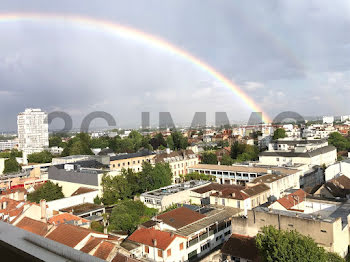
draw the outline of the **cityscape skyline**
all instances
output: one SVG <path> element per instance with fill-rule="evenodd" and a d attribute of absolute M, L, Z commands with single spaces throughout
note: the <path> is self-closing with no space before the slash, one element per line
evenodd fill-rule
<path fill-rule="evenodd" d="M 349 22 L 346 17 L 349 8 L 346 2 L 337 2 L 330 8 L 321 8 L 326 2 L 296 4 L 291 2 L 249 5 L 242 3 L 215 3 L 215 9 L 211 2 L 201 3 L 195 21 L 191 15 L 198 5 L 180 1 L 173 3 L 153 2 L 156 7 L 135 0 L 136 5 L 124 3 L 110 4 L 108 9 L 102 6 L 96 11 L 94 3 L 87 1 L 83 7 L 63 1 L 58 5 L 48 6 L 39 1 L 20 5 L 15 1 L 4 1 L 4 8 L 0 14 L 0 33 L 5 36 L 0 53 L 1 110 L 8 112 L 0 116 L 1 126 L 11 130 L 15 129 L 14 117 L 26 107 L 39 107 L 46 111 L 67 111 L 77 123 L 89 112 L 99 110 L 114 113 L 119 122 L 131 127 L 137 126 L 141 111 L 159 112 L 168 111 L 172 113 L 175 122 L 190 122 L 192 117 L 188 112 L 205 111 L 227 111 L 230 119 L 244 120 L 249 118 L 250 108 L 222 83 L 204 71 L 185 60 L 170 53 L 134 40 L 127 36 L 117 37 L 98 30 L 88 30 L 78 25 L 57 21 L 7 21 L 3 16 L 37 13 L 42 16 L 54 14 L 74 15 L 126 25 L 164 40 L 205 62 L 237 85 L 268 114 L 273 116 L 282 111 L 296 111 L 303 115 L 342 115 L 348 111 L 345 95 L 349 88 L 348 62 L 345 55 L 349 47 L 349 37 L 341 32 Z M 206 19 L 209 14 L 212 20 Z"/>

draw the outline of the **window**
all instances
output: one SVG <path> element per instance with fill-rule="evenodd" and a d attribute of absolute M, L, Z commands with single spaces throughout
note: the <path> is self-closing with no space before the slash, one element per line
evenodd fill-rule
<path fill-rule="evenodd" d="M 223 234 L 226 236 L 231 234 L 231 230 L 230 230 L 226 232 Z"/>
<path fill-rule="evenodd" d="M 120 167 L 120 163 L 118 163 L 118 167 Z"/>
<path fill-rule="evenodd" d="M 133 161 L 133 164 L 135 164 L 135 161 Z"/>
<path fill-rule="evenodd" d="M 322 233 L 326 233 L 328 231 L 324 230 L 321 230 Z"/>
<path fill-rule="evenodd" d="M 179 247 L 180 251 L 183 250 L 184 244 L 182 243 L 180 243 Z"/>
<path fill-rule="evenodd" d="M 115 164 L 113 164 L 113 168 L 115 168 Z"/>
<path fill-rule="evenodd" d="M 149 253 L 149 247 L 147 246 L 145 246 L 145 253 Z"/>
<path fill-rule="evenodd" d="M 222 205 L 225 206 L 225 199 L 222 199 Z"/>
<path fill-rule="evenodd" d="M 130 162 L 128 162 L 128 165 L 130 165 Z"/>
<path fill-rule="evenodd" d="M 140 163 L 140 160 L 138 160 L 138 163 Z"/>
<path fill-rule="evenodd" d="M 240 208 L 240 201 L 237 201 L 237 208 Z"/>
<path fill-rule="evenodd" d="M 125 166 L 125 163 L 123 163 L 123 166 Z"/>
<path fill-rule="evenodd" d="M 171 255 L 171 249 L 168 249 L 167 252 L 167 257 L 170 257 Z"/>
<path fill-rule="evenodd" d="M 163 253 L 162 250 L 158 249 L 158 257 L 163 257 Z"/>
<path fill-rule="evenodd" d="M 289 227 L 294 227 L 294 225 L 292 224 L 288 224 Z"/>
<path fill-rule="evenodd" d="M 207 249 L 210 248 L 210 243 L 207 243 L 202 246 L 201 247 L 201 252 L 202 252 Z"/>
<path fill-rule="evenodd" d="M 221 236 L 216 237 L 216 241 L 218 241 L 222 239 L 223 237 L 223 235 L 219 235 Z"/>

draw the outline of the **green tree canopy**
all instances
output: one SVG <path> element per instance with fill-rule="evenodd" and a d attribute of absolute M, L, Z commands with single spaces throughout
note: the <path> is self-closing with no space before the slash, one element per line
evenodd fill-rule
<path fill-rule="evenodd" d="M 12 154 L 9 159 L 5 160 L 5 164 L 3 172 L 5 174 L 18 172 L 22 169 L 21 168 L 16 159 Z"/>
<path fill-rule="evenodd" d="M 287 136 L 286 133 L 285 129 L 281 128 L 277 128 L 274 132 L 273 139 L 275 140 L 281 138 L 285 138 Z"/>
<path fill-rule="evenodd" d="M 116 206 L 114 207 L 110 216 L 108 230 L 111 231 L 115 230 L 118 231 L 127 231 L 130 233 L 136 229 L 138 225 L 147 221 L 158 212 L 156 209 L 147 208 L 143 203 L 139 201 L 127 200 L 123 200 L 118 202 Z"/>
<path fill-rule="evenodd" d="M 334 146 L 336 147 L 338 152 L 341 151 L 348 151 L 350 148 L 350 141 L 339 133 L 337 132 L 332 132 L 334 133 L 330 133 L 328 140 L 329 144 Z"/>
<path fill-rule="evenodd" d="M 217 164 L 218 162 L 218 160 L 216 154 L 212 152 L 205 152 L 202 154 L 201 163 L 206 164 Z"/>
<path fill-rule="evenodd" d="M 93 155 L 93 153 L 90 148 L 90 138 L 89 134 L 83 133 L 79 133 L 72 139 L 68 141 L 67 145 L 64 149 L 61 156 L 78 155 Z"/>
<path fill-rule="evenodd" d="M 49 147 L 63 147 L 66 145 L 64 144 L 66 143 L 62 142 L 62 138 L 59 136 L 55 136 L 57 135 L 50 137 L 49 140 Z"/>
<path fill-rule="evenodd" d="M 28 194 L 27 197 L 28 201 L 39 203 L 41 199 L 45 199 L 46 201 L 50 201 L 58 199 L 64 198 L 64 196 L 62 192 L 62 187 L 50 181 L 47 181 L 46 183 L 41 186 L 36 190 L 33 192 Z"/>
<path fill-rule="evenodd" d="M 237 162 L 240 162 L 257 160 L 259 155 L 259 150 L 257 146 L 248 145 L 246 144 L 240 143 L 236 141 L 231 147 L 231 158 Z"/>
<path fill-rule="evenodd" d="M 50 152 L 46 151 L 44 151 L 37 153 L 33 153 L 29 155 L 28 156 L 27 158 L 29 163 L 51 163 L 52 159 L 52 154 Z"/>
<path fill-rule="evenodd" d="M 225 155 L 222 156 L 220 163 L 223 165 L 231 165 L 235 162 L 230 156 L 225 154 Z"/>
<path fill-rule="evenodd" d="M 214 181 L 216 180 L 216 177 L 211 175 L 203 174 L 205 173 L 191 172 L 193 173 L 189 173 L 184 176 L 184 177 L 186 181 L 195 180 Z"/>
<path fill-rule="evenodd" d="M 104 204 L 109 205 L 116 203 L 119 200 L 123 200 L 131 198 L 136 195 L 140 194 L 144 192 L 160 188 L 166 186 L 170 185 L 172 181 L 172 171 L 167 163 L 158 163 L 154 166 L 147 162 L 144 162 L 142 171 L 137 173 L 132 171 L 131 169 L 122 169 L 122 174 L 118 176 L 114 176 L 104 175 L 102 179 L 103 194 L 102 201 Z"/>
<path fill-rule="evenodd" d="M 161 146 L 165 147 L 166 149 L 167 143 L 164 138 L 162 134 L 163 133 L 160 133 L 156 134 L 151 140 L 150 138 L 150 143 L 153 148 L 153 149 L 157 149 Z"/>
<path fill-rule="evenodd" d="M 287 262 L 291 261 L 308 262 L 312 262 L 316 261 L 323 262 L 328 262 L 330 257 L 332 261 L 345 261 L 336 255 L 327 253 L 323 248 L 318 246 L 312 238 L 307 236 L 302 235 L 296 231 L 285 231 L 276 229 L 272 226 L 268 226 L 263 228 L 261 233 L 258 234 L 256 238 L 256 244 L 264 261 L 273 262 Z"/>

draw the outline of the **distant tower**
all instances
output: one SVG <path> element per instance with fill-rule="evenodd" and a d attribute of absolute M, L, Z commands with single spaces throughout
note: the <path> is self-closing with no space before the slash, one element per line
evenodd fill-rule
<path fill-rule="evenodd" d="M 48 122 L 47 118 L 47 114 L 39 109 L 25 109 L 25 111 L 18 114 L 17 119 L 18 130 L 19 150 L 23 150 L 23 159 L 26 164 L 26 156 L 31 153 L 40 152 L 49 147 L 49 143 Z"/>

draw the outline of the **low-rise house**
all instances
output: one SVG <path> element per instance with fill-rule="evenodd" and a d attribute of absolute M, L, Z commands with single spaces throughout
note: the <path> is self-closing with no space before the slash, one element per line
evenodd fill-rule
<path fill-rule="evenodd" d="M 173 175 L 173 183 L 180 183 L 181 181 L 181 176 L 183 176 L 187 174 L 187 168 L 191 166 L 197 165 L 199 162 L 198 156 L 191 150 L 182 150 L 170 152 L 168 148 L 165 153 L 158 154 L 153 158 L 152 163 L 156 164 L 157 163 L 168 163 L 172 171 Z"/>
<path fill-rule="evenodd" d="M 272 174 L 268 174 L 260 177 L 253 180 L 251 184 L 262 183 L 266 185 L 270 188 L 271 191 L 270 196 L 270 201 L 274 201 L 280 198 L 286 194 L 285 192 L 292 189 L 299 189 L 300 187 L 300 171 L 296 171 L 296 172 L 289 174 L 290 175 L 276 173 Z"/>
<path fill-rule="evenodd" d="M 90 203 L 86 203 L 82 204 L 68 207 L 60 210 L 58 211 L 63 212 L 70 213 L 81 218 L 83 218 L 90 221 L 101 221 L 103 220 L 103 216 L 102 216 L 105 212 L 105 207 L 101 205 L 98 205 Z"/>
<path fill-rule="evenodd" d="M 281 210 L 285 210 L 285 211 L 289 210 L 296 211 L 300 210 L 299 211 L 303 212 L 305 208 L 305 202 L 306 198 L 308 195 L 306 192 L 301 189 L 300 189 L 296 191 L 279 199 L 269 206 L 269 208 Z"/>
<path fill-rule="evenodd" d="M 322 185 L 315 191 L 313 193 L 314 196 L 319 196 L 329 198 L 344 198 L 349 199 L 350 197 L 350 178 L 344 175 L 342 175 L 338 177 L 330 180 Z"/>
<path fill-rule="evenodd" d="M 247 211 L 258 206 L 267 202 L 270 196 L 270 188 L 264 184 L 258 184 L 248 188 L 240 189 L 234 189 L 236 188 L 228 189 L 224 189 L 216 192 L 210 195 L 210 205 L 220 205 L 225 206 L 232 207 L 244 210 L 244 215 L 247 215 Z"/>
<path fill-rule="evenodd" d="M 207 185 L 196 189 L 191 190 L 190 195 L 190 200 L 191 204 L 200 205 L 198 206 L 209 205 L 210 203 L 210 195 L 213 193 L 224 190 L 225 189 L 235 189 L 240 190 L 246 188 L 243 186 L 235 185 L 221 184 L 215 183 L 211 183 Z"/>
<path fill-rule="evenodd" d="M 27 191 L 25 188 L 19 187 L 20 188 L 15 188 L 9 189 L 2 191 L 0 195 L 0 199 L 4 197 L 15 200 L 19 201 L 23 201 L 26 200 L 27 195 Z"/>
<path fill-rule="evenodd" d="M 148 207 L 155 208 L 159 210 L 164 210 L 169 207 L 175 204 L 185 204 L 185 203 L 189 204 L 191 201 L 191 190 L 200 188 L 211 183 L 207 181 L 189 181 L 184 183 L 172 185 L 151 191 L 140 194 L 140 201 L 144 203 Z"/>
<path fill-rule="evenodd" d="M 232 234 L 230 238 L 226 241 L 221 249 L 222 256 L 222 260 L 228 262 L 238 262 L 236 261 L 243 262 L 259 262 L 263 261 L 260 255 L 259 256 L 259 251 L 255 243 L 255 238 L 247 236 L 236 234 Z"/>
<path fill-rule="evenodd" d="M 62 224 L 71 224 L 86 228 L 89 228 L 91 223 L 92 222 L 88 220 L 74 215 L 69 213 L 60 213 L 62 214 L 55 215 L 49 218 L 48 221 L 49 224 L 57 225 Z"/>

